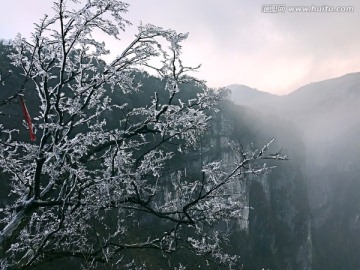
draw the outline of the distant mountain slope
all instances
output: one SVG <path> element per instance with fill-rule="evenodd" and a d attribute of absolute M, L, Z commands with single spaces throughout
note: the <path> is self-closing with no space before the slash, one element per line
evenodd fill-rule
<path fill-rule="evenodd" d="M 345 132 L 360 124 L 360 87 L 360 72 L 343 75 L 340 77 L 312 83 L 306 85 L 285 96 L 277 96 L 242 85 L 231 85 L 228 87 L 232 92 L 229 99 L 239 105 L 246 106 L 266 114 L 270 113 L 293 123 L 297 127 L 298 131 L 304 135 L 304 139 L 312 143 L 325 143 L 335 140 Z"/>
<path fill-rule="evenodd" d="M 360 72 L 354 73 L 346 74 L 342 76 L 330 79 L 312 83 L 306 85 L 299 88 L 286 96 L 288 100 L 289 99 L 297 100 L 298 102 L 308 97 L 308 95 L 315 95 L 316 99 L 320 99 L 325 100 L 329 96 L 348 94 L 354 93 L 355 88 L 360 86 Z"/>
<path fill-rule="evenodd" d="M 279 96 L 248 87 L 249 86 L 233 84 L 226 87 L 227 88 L 232 91 L 229 97 L 230 100 L 239 105 L 242 105 L 252 107 L 256 107 L 267 103 L 272 102 L 278 98 Z"/>
<path fill-rule="evenodd" d="M 360 96 L 360 73 L 351 73 L 340 77 L 322 81 L 309 84 L 302 87 L 287 95 L 282 97 L 282 106 L 289 111 L 297 112 L 318 113 L 318 112 L 327 113 L 332 110 L 341 107 L 341 109 L 351 109 L 351 106 L 359 100 Z"/>
<path fill-rule="evenodd" d="M 343 75 L 343 76 L 326 80 L 312 83 L 305 85 L 299 88 L 287 95 L 281 96 L 276 95 L 261 91 L 244 85 L 234 84 L 227 86 L 227 88 L 232 91 L 229 97 L 230 100 L 239 105 L 243 105 L 251 107 L 259 107 L 264 104 L 281 106 L 285 108 L 290 106 L 292 111 L 301 110 L 315 109 L 314 107 L 321 105 L 333 105 L 341 100 L 348 99 L 353 100 L 354 98 L 358 99 L 360 95 L 360 72 Z"/>
<path fill-rule="evenodd" d="M 281 98 L 281 112 L 294 122 L 296 125 L 306 133 L 308 138 L 315 142 L 326 140 L 329 141 L 338 139 L 346 130 L 360 123 L 359 115 L 360 111 L 360 73 L 352 73 L 336 78 L 309 84 L 300 88 L 288 95 Z"/>

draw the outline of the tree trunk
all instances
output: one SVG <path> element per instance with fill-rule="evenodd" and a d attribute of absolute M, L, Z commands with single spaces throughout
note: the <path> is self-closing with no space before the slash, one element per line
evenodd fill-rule
<path fill-rule="evenodd" d="M 13 243 L 15 243 L 15 240 L 19 235 L 21 231 L 29 222 L 34 211 L 34 208 L 32 204 L 32 200 L 26 203 L 23 207 L 12 219 L 2 231 L 1 230 L 0 237 L 0 257 L 4 256 L 4 255 L 11 245 Z"/>

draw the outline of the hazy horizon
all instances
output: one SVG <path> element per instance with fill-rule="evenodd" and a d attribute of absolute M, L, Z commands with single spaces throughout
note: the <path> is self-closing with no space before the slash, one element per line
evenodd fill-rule
<path fill-rule="evenodd" d="M 246 87 L 256 91 L 274 95 L 277 96 L 285 96 L 295 92 L 298 90 L 311 84 L 321 83 L 321 82 L 330 80 L 334 79 L 338 79 L 343 77 L 346 76 L 354 74 L 360 74 L 360 71 L 356 72 L 351 72 L 343 74 L 339 76 L 328 78 L 323 79 L 325 80 L 314 81 L 301 85 L 295 89 L 288 91 L 290 92 L 284 93 L 272 93 L 268 91 L 265 90 L 267 89 L 260 89 L 243 84 L 242 83 L 230 84 L 223 87 L 230 87 L 237 86 Z"/>

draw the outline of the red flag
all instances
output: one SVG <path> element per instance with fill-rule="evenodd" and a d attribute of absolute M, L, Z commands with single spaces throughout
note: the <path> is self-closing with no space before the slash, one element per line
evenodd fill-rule
<path fill-rule="evenodd" d="M 31 141 L 35 141 L 36 140 L 35 133 L 34 135 L 33 130 L 31 118 L 26 106 L 23 100 L 22 96 L 19 95 L 19 99 L 23 114 L 25 120 L 28 126 L 29 132 L 30 137 Z"/>

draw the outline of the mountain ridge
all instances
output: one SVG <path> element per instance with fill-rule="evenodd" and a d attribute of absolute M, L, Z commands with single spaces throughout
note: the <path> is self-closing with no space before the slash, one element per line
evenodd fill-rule
<path fill-rule="evenodd" d="M 251 99 L 251 101 L 255 101 L 255 98 L 279 98 L 300 96 L 306 92 L 319 90 L 321 88 L 328 86 L 332 87 L 342 85 L 346 83 L 348 87 L 352 86 L 354 84 L 360 84 L 360 72 L 355 72 L 351 73 L 347 73 L 340 76 L 318 81 L 309 83 L 302 86 L 289 93 L 284 95 L 280 95 L 256 89 L 246 85 L 242 84 L 231 84 L 225 87 L 231 90 L 231 94 L 230 99 L 237 103 L 236 98 L 237 97 L 245 98 L 245 100 L 249 100 L 249 96 Z"/>

